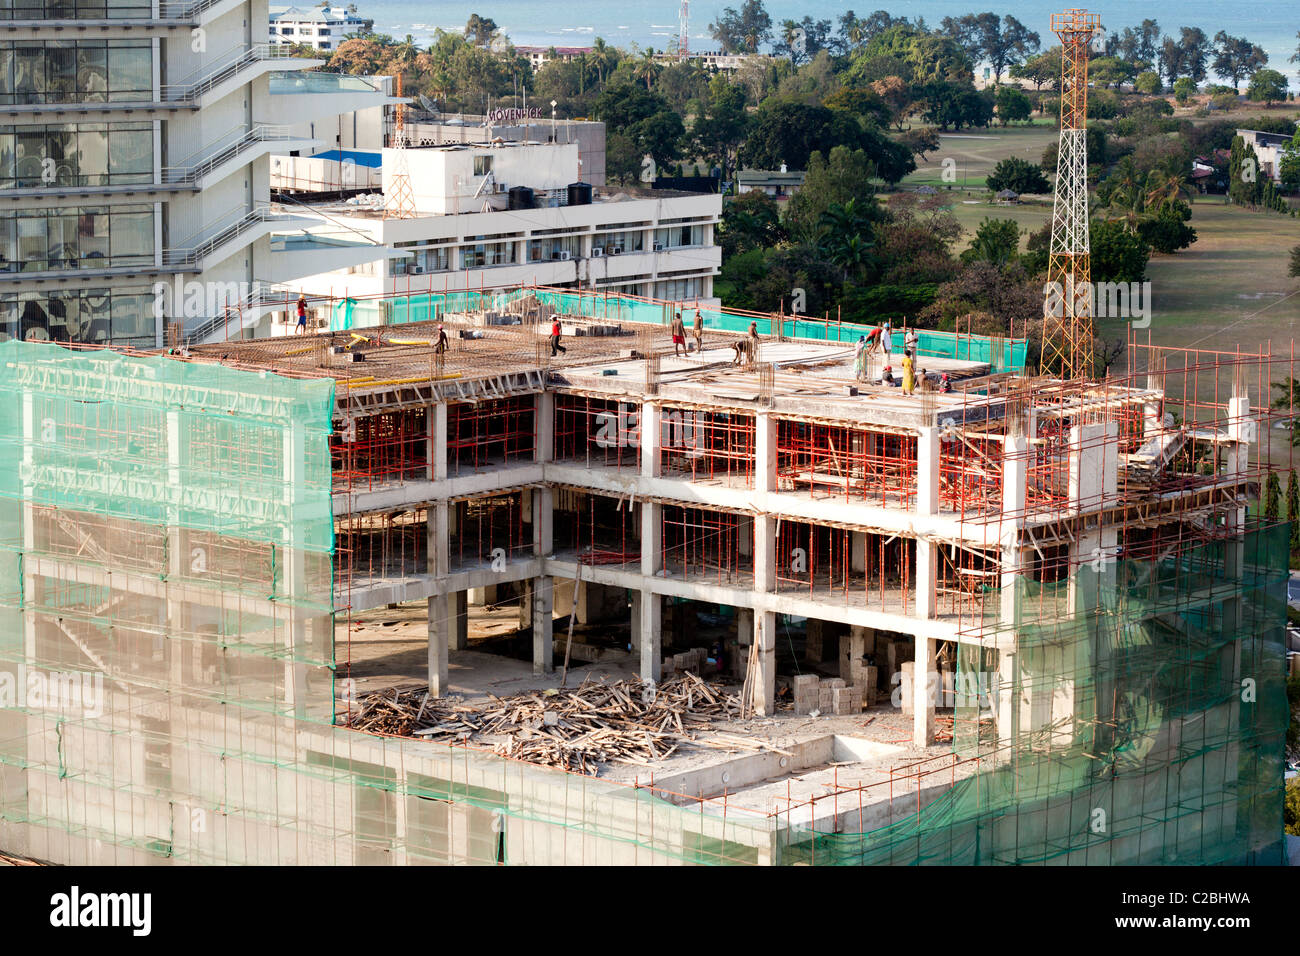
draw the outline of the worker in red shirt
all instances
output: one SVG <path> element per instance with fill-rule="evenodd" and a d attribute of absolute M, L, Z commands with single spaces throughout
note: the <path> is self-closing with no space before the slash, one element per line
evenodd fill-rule
<path fill-rule="evenodd" d="M 560 344 L 561 330 L 561 324 L 558 316 L 553 322 L 550 335 L 551 347 L 551 356 L 554 357 L 559 352 L 567 352 L 566 348 Z"/>

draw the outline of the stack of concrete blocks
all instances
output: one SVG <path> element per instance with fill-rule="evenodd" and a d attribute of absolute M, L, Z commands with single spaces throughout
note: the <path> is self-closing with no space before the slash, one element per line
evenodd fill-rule
<path fill-rule="evenodd" d="M 805 674 L 794 678 L 794 701 L 796 714 L 810 714 L 815 711 L 823 715 L 849 716 L 860 713 L 862 709 L 863 693 L 859 687 L 849 686 L 843 678 L 820 679 L 817 675 Z"/>
<path fill-rule="evenodd" d="M 817 675 L 809 674 L 795 676 L 793 684 L 795 714 L 806 715 L 819 708 L 819 679 Z"/>
<path fill-rule="evenodd" d="M 850 675 L 848 684 L 858 690 L 866 707 L 874 706 L 876 700 L 878 673 L 878 668 L 861 660 L 852 660 L 850 664 Z"/>
<path fill-rule="evenodd" d="M 861 688 L 854 686 L 834 687 L 832 694 L 832 712 L 837 716 L 849 716 L 861 713 L 863 697 Z"/>

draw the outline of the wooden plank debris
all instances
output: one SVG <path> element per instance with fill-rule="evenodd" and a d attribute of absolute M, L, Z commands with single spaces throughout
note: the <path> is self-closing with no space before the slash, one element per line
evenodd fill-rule
<path fill-rule="evenodd" d="M 490 703 L 476 707 L 449 698 L 432 698 L 422 689 L 399 693 L 390 689 L 365 697 L 348 724 L 355 730 L 445 742 L 478 742 L 490 745 L 497 754 L 594 776 L 605 762 L 642 763 L 667 757 L 685 742 L 712 743 L 696 739 L 699 731 L 710 729 L 711 722 L 739 718 L 742 700 L 688 672 L 655 685 L 637 680 L 606 683 L 588 680 L 574 690 L 534 691 L 503 698 L 492 697 Z M 765 749 L 764 743 L 727 735 L 726 748 Z"/>

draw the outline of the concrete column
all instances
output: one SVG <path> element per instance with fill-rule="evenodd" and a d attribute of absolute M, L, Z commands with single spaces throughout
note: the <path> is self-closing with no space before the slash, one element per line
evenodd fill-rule
<path fill-rule="evenodd" d="M 523 493 L 530 498 L 530 508 L 532 525 L 534 554 L 539 557 L 547 557 L 553 553 L 553 534 L 554 490 L 549 487 L 528 489 Z"/>
<path fill-rule="evenodd" d="M 306 700 L 306 665 L 304 660 L 306 636 L 305 612 L 295 606 L 294 602 L 306 596 L 305 554 L 292 532 L 284 551 L 284 588 L 289 600 L 289 617 L 286 633 L 285 680 L 285 704 L 296 715 L 304 715 Z M 296 514 L 299 494 L 303 484 L 303 465 L 305 458 L 305 433 L 301 426 L 295 425 L 284 431 L 283 464 L 285 505 L 290 516 Z"/>
<path fill-rule="evenodd" d="M 937 674 L 932 675 L 935 670 L 935 643 L 933 639 L 917 636 L 915 640 L 915 657 L 912 669 L 912 689 L 913 742 L 916 747 L 926 747 L 934 742 L 934 709 L 937 696 Z"/>
<path fill-rule="evenodd" d="M 1069 492 L 1071 513 L 1094 510 L 1102 505 L 1109 474 L 1116 474 L 1118 465 L 1118 422 L 1073 426 L 1070 432 L 1069 465 Z"/>
<path fill-rule="evenodd" d="M 662 596 L 645 589 L 641 594 L 638 602 L 639 622 L 638 626 L 640 645 L 640 675 L 643 680 L 657 682 L 662 678 Z"/>
<path fill-rule="evenodd" d="M 998 749 L 999 759 L 1011 757 L 1019 735 L 1019 693 L 1017 667 L 1017 656 L 1009 646 L 999 652 L 999 659 L 997 683 L 997 696 L 994 702 L 999 743 Z"/>
<path fill-rule="evenodd" d="M 751 701 L 756 713 L 760 716 L 771 716 L 775 710 L 776 652 L 776 642 L 777 614 L 769 611 L 756 611 L 752 614 L 755 625 L 751 654 L 757 657 L 756 678 L 753 685 Z"/>
<path fill-rule="evenodd" d="M 661 473 L 660 450 L 662 442 L 661 425 L 661 406 L 647 402 L 641 406 L 637 434 L 640 450 L 640 474 L 644 477 L 659 477 Z"/>
<path fill-rule="evenodd" d="M 452 623 L 447 613 L 448 602 L 447 595 L 434 595 L 427 598 L 428 612 L 428 683 L 429 693 L 438 698 L 448 691 L 448 655 Z"/>
<path fill-rule="evenodd" d="M 447 478 L 448 468 L 447 436 L 448 432 L 447 419 L 448 406 L 446 402 L 439 402 L 432 406 L 429 418 L 429 432 L 430 436 L 429 449 L 429 476 L 431 480 L 442 481 Z"/>
<path fill-rule="evenodd" d="M 468 646 L 467 640 L 468 634 L 468 594 L 465 590 L 447 594 L 447 611 L 451 624 L 449 635 L 449 650 L 465 650 Z"/>
<path fill-rule="evenodd" d="M 642 592 L 637 590 L 629 591 L 630 601 L 630 646 L 633 653 L 639 659 L 640 654 L 641 612 Z"/>
<path fill-rule="evenodd" d="M 769 592 L 774 591 L 776 584 L 776 569 L 777 565 L 775 519 L 769 515 L 761 515 L 753 518 L 754 543 L 753 547 L 754 561 L 754 591 Z"/>
<path fill-rule="evenodd" d="M 449 611 L 449 599 L 453 596 L 440 592 L 427 599 L 427 621 L 428 643 L 427 661 L 429 694 L 441 697 L 448 689 L 448 654 L 457 621 Z M 449 565 L 449 502 L 443 500 L 431 504 L 427 510 L 426 544 L 428 573 L 438 579 L 445 579 Z"/>
<path fill-rule="evenodd" d="M 756 451 L 755 474 L 755 489 L 760 492 L 774 492 L 778 490 L 777 459 L 778 421 L 769 412 L 759 412 L 756 416 L 756 428 L 755 445 Z"/>
<path fill-rule="evenodd" d="M 530 585 L 532 616 L 533 650 L 533 674 L 553 673 L 553 662 L 553 622 L 552 599 L 553 579 L 549 576 L 540 576 L 533 579 Z"/>
<path fill-rule="evenodd" d="M 1003 629 L 1014 628 L 1018 620 L 1018 576 L 1026 570 L 1024 555 L 1020 546 L 1020 530 L 1024 525 L 1027 500 L 1028 456 L 1029 443 L 1026 436 L 1017 431 L 1013 420 L 1013 429 L 1004 442 L 1002 465 L 1003 473 L 1002 510 L 1001 566 L 999 579 L 1000 597 L 1000 622 Z M 1006 631 L 1007 641 L 1015 640 L 1013 632 Z"/>
<path fill-rule="evenodd" d="M 536 394 L 535 420 L 536 441 L 534 459 L 539 462 L 551 462 L 554 457 L 554 393 L 547 391 Z"/>
<path fill-rule="evenodd" d="M 917 443 L 918 457 L 917 480 L 917 498 L 916 513 L 923 515 L 937 514 L 939 507 L 940 444 L 940 433 L 938 427 L 929 426 L 920 428 Z"/>
<path fill-rule="evenodd" d="M 938 545 L 922 539 L 916 540 L 915 590 L 915 615 L 921 618 L 932 619 L 937 616 L 937 567 L 939 559 Z"/>

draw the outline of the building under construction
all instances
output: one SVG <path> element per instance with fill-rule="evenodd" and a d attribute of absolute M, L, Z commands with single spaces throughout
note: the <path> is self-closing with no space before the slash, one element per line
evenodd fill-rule
<path fill-rule="evenodd" d="M 704 308 L 703 349 L 677 355 L 667 333 L 672 303 L 524 287 L 381 303 L 390 325 L 359 328 L 354 300 L 336 331 L 144 354 L 0 342 L 0 668 L 0 825 L 0 850 L 58 863 L 1199 863 L 1281 862 L 1286 527 L 1254 514 L 1267 472 L 1271 382 L 1296 374 L 1292 356 L 1161 349 L 1129 341 L 1126 372 L 1086 381 L 1025 374 L 1025 341 L 920 331 L 915 351 L 927 374 L 915 394 L 881 381 L 885 353 L 854 375 L 856 327 Z M 654 727 L 631 720 L 611 693 L 597 737 L 675 735 L 656 755 L 541 766 L 526 753 L 578 718 L 558 684 L 589 689 L 611 674 L 647 702 L 672 685 L 685 702 Z M 377 659 L 364 646 L 368 618 L 420 608 L 409 654 Z M 529 690 L 540 718 L 492 736 L 446 730 Z M 505 609 L 510 637 L 496 655 L 470 621 Z M 360 724 L 387 700 L 415 702 L 403 727 Z M 689 716 L 704 698 L 730 701 L 706 723 Z"/>

